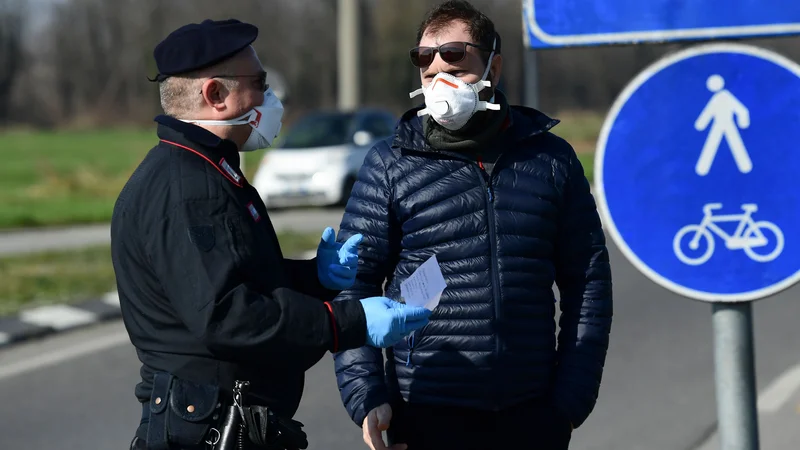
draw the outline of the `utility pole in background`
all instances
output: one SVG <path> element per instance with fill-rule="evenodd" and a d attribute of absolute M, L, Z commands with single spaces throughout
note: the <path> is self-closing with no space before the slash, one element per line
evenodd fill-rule
<path fill-rule="evenodd" d="M 338 34 L 338 105 L 341 110 L 355 110 L 360 104 L 360 40 L 360 9 L 359 0 L 338 0 L 338 24 L 337 28 Z"/>
<path fill-rule="evenodd" d="M 524 106 L 539 109 L 539 83 L 537 58 L 538 56 L 537 51 L 526 46 L 523 46 L 523 64 L 524 82 L 523 86 L 524 102 Z"/>

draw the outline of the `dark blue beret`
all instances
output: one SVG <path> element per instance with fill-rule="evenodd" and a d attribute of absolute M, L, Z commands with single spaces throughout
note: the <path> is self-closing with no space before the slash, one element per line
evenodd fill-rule
<path fill-rule="evenodd" d="M 186 25 L 174 31 L 155 47 L 154 56 L 159 73 L 156 78 L 150 81 L 162 81 L 170 76 L 201 69 L 218 63 L 234 55 L 254 42 L 259 34 L 256 26 L 233 19 L 220 21 L 206 20 L 199 24 L 194 23 Z"/>

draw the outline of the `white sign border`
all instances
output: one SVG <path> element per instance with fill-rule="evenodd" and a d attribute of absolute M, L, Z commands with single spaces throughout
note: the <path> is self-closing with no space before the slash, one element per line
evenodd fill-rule
<path fill-rule="evenodd" d="M 744 302 L 765 298 L 789 288 L 800 280 L 800 270 L 776 284 L 756 290 L 733 294 L 725 294 L 701 291 L 685 287 L 666 278 L 656 272 L 643 262 L 628 246 L 617 229 L 609 210 L 605 195 L 603 173 L 605 150 L 610 133 L 622 108 L 640 87 L 660 71 L 676 63 L 693 57 L 716 53 L 733 53 L 751 56 L 763 59 L 785 68 L 800 78 L 800 65 L 775 52 L 751 45 L 724 43 L 714 43 L 695 46 L 666 56 L 646 68 L 631 81 L 618 96 L 605 119 L 597 144 L 594 164 L 595 194 L 599 211 L 607 232 L 634 267 L 657 284 L 673 292 L 691 299 L 709 302 Z"/>

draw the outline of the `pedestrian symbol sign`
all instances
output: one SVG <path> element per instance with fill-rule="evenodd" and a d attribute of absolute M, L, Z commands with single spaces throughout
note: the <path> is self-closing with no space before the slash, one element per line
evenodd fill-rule
<path fill-rule="evenodd" d="M 696 167 L 697 175 L 707 175 L 724 137 L 730 148 L 737 166 L 742 173 L 746 173 L 752 170 L 752 163 L 740 135 L 739 128 L 745 129 L 750 125 L 749 110 L 733 95 L 728 90 L 723 90 L 725 83 L 723 78 L 719 74 L 709 76 L 707 86 L 709 90 L 715 93 L 698 118 L 694 127 L 699 131 L 704 131 L 711 125 L 709 134 L 705 142 Z"/>
<path fill-rule="evenodd" d="M 709 44 L 690 48 L 666 57 L 646 69 L 624 89 L 610 111 L 598 141 L 595 166 L 596 194 L 608 233 L 631 262 L 652 280 L 681 295 L 703 301 L 748 301 L 772 295 L 800 281 L 800 66 L 776 53 L 756 47 L 737 44 Z"/>

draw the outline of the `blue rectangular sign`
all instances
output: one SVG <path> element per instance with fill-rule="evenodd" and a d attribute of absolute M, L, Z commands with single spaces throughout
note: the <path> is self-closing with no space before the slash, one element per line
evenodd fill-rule
<path fill-rule="evenodd" d="M 774 36 L 800 34 L 800 0 L 522 0 L 524 32 L 527 48 L 547 48 L 696 40 Z"/>

